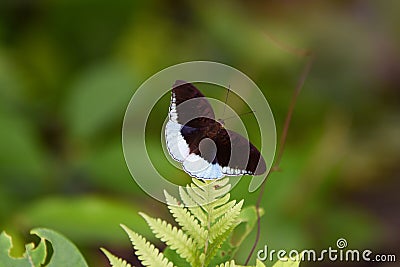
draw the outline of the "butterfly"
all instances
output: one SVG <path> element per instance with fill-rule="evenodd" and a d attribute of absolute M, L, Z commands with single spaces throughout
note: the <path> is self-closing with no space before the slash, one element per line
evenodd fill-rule
<path fill-rule="evenodd" d="M 169 110 L 169 119 L 165 128 L 165 137 L 168 150 L 171 156 L 177 161 L 182 163 L 183 168 L 190 176 L 202 179 L 218 179 L 225 176 L 254 175 L 260 175 L 266 172 L 266 163 L 259 150 L 244 137 L 237 133 L 225 128 L 223 120 L 216 120 L 214 112 L 209 102 L 199 90 L 192 84 L 178 79 L 173 86 L 171 96 L 171 100 Z"/>

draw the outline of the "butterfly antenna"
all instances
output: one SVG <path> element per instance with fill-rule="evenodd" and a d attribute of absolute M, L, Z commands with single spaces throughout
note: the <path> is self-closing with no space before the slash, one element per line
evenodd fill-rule
<path fill-rule="evenodd" d="M 224 108 L 222 118 L 224 115 L 226 110 L 227 102 L 230 91 L 230 86 L 229 84 L 228 89 L 226 95 Z"/>

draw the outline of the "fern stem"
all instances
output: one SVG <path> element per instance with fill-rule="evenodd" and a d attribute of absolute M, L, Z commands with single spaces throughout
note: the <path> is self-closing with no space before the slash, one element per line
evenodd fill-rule
<path fill-rule="evenodd" d="M 204 255 L 205 255 L 204 259 L 202 263 L 202 267 L 205 267 L 206 259 L 208 258 L 207 255 L 210 236 L 211 222 L 212 214 L 213 210 L 211 207 L 211 203 L 209 203 L 210 197 L 210 184 L 213 182 L 210 180 L 204 180 L 206 190 L 205 190 L 207 193 L 207 204 L 206 204 L 208 212 L 207 215 L 207 235 L 205 240 L 204 249 Z"/>

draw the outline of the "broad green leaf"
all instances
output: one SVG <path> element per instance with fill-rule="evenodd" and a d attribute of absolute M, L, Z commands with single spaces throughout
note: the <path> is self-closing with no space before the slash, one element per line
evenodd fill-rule
<path fill-rule="evenodd" d="M 41 264 L 44 264 L 46 257 L 47 252 L 46 251 L 46 244 L 44 239 L 42 237 L 41 240 L 37 247 L 35 248 L 33 243 L 28 244 L 25 246 L 26 250 L 26 256 L 30 261 L 30 262 L 34 264 L 34 266 L 41 266 Z"/>
<path fill-rule="evenodd" d="M 26 245 L 26 251 L 22 257 L 14 258 L 9 255 L 9 252 L 12 247 L 12 239 L 4 231 L 0 235 L 0 266 L 11 267 L 41 267 L 46 261 L 48 256 L 47 254 L 46 239 L 51 245 L 53 251 L 47 267 L 57 267 L 61 266 L 66 267 L 89 267 L 76 246 L 63 236 L 56 232 L 55 231 L 43 228 L 38 228 L 31 231 L 31 234 L 35 234 L 40 237 L 40 242 L 36 247 L 32 242 Z"/>
<path fill-rule="evenodd" d="M 65 110 L 68 123 L 73 135 L 80 137 L 91 137 L 110 126 L 116 126 L 120 124 L 126 107 L 135 89 L 135 84 L 133 78 L 133 73 L 129 73 L 126 67 L 122 65 L 114 63 L 107 63 L 93 67 L 80 75 L 70 89 L 71 93 L 67 100 Z"/>
<path fill-rule="evenodd" d="M 0 155 L 0 175 L 10 175 L 20 177 L 28 176 L 29 177 L 38 177 L 45 174 L 45 157 L 44 152 L 38 140 L 39 136 L 34 127 L 30 121 L 12 113 L 8 113 L 0 107 L 0 124 L 2 128 L 0 132 L 0 149 L 2 152 Z M 28 186 L 25 190 L 29 190 Z"/>
<path fill-rule="evenodd" d="M 31 233 L 36 235 L 49 241 L 53 248 L 53 253 L 49 263 L 46 267 L 57 267 L 62 266 L 67 267 L 71 266 L 72 267 L 86 267 L 88 266 L 86 262 L 81 254 L 75 245 L 70 241 L 60 234 L 54 231 L 48 229 L 42 228 L 32 229 Z"/>
<path fill-rule="evenodd" d="M 142 192 L 138 185 L 133 180 L 127 168 L 122 150 L 121 142 L 120 138 L 115 138 L 106 142 L 108 143 L 101 146 L 93 147 L 83 159 L 77 159 L 77 163 L 90 172 L 88 179 L 94 184 L 101 188 L 105 188 L 107 191 L 126 192 L 130 195 L 134 194 L 136 192 Z"/>
<path fill-rule="evenodd" d="M 15 258 L 11 257 L 9 253 L 11 248 L 12 248 L 12 240 L 10 236 L 9 236 L 4 232 L 3 231 L 0 235 L 0 266 L 17 267 L 34 267 L 39 266 L 39 264 L 45 260 L 46 255 L 41 253 L 42 249 L 38 247 L 36 250 L 39 251 L 36 253 L 32 251 L 31 250 L 31 254 L 35 254 L 35 260 L 36 260 L 42 256 L 37 262 L 33 262 L 33 266 L 31 263 L 28 257 L 28 253 L 25 253 L 23 257 L 19 258 Z M 27 245 L 27 249 L 33 249 L 33 244 L 32 244 L 28 246 Z"/>

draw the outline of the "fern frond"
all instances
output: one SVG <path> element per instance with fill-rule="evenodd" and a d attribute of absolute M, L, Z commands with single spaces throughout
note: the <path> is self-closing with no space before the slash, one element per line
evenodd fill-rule
<path fill-rule="evenodd" d="M 227 239 L 234 229 L 238 224 L 239 223 L 234 223 L 236 224 L 230 225 L 232 226 L 223 233 L 224 234 L 219 235 L 214 239 L 213 243 L 210 244 L 205 261 L 205 266 L 206 266 L 210 263 L 211 259 L 215 256 L 218 251 L 218 250 L 226 239 Z"/>
<path fill-rule="evenodd" d="M 214 199 L 216 199 L 225 195 L 230 191 L 231 187 L 231 185 L 229 184 L 219 184 L 215 183 L 217 184 L 212 184 L 212 185 L 214 188 L 214 190 L 211 190 L 211 197 Z M 228 179 L 225 180 L 228 181 Z"/>
<path fill-rule="evenodd" d="M 200 196 L 193 189 L 190 185 L 186 185 L 186 191 L 189 196 L 195 201 L 196 205 L 199 205 L 201 208 L 206 202 L 206 200 Z"/>
<path fill-rule="evenodd" d="M 229 261 L 221 264 L 216 267 L 238 267 L 233 260 L 231 261 Z"/>
<path fill-rule="evenodd" d="M 230 198 L 230 194 L 228 193 L 222 197 L 208 204 L 209 205 L 204 206 L 204 208 L 208 214 L 209 214 L 211 223 L 212 223 L 219 217 L 215 216 L 219 214 L 215 214 L 215 210 L 219 207 L 223 206 L 228 202 Z"/>
<path fill-rule="evenodd" d="M 236 202 L 237 201 L 233 200 L 221 206 L 217 208 L 216 207 L 213 213 L 213 218 L 214 220 L 219 218 L 221 216 L 228 212 L 236 203 Z"/>
<path fill-rule="evenodd" d="M 153 267 L 173 267 L 173 264 L 166 259 L 163 254 L 159 252 L 159 251 L 154 245 L 149 242 L 143 237 L 130 229 L 124 225 L 120 225 L 125 231 L 128 235 L 133 245 L 137 255 L 143 265 Z"/>
<path fill-rule="evenodd" d="M 198 246 L 196 248 L 200 249 L 204 246 L 205 240 L 208 235 L 208 231 L 200 226 L 198 222 L 194 216 L 190 214 L 186 208 L 184 208 L 182 204 L 179 204 L 177 200 L 165 191 L 164 191 L 170 212 L 181 227 L 183 231 L 184 231 L 190 236 L 191 236 Z"/>
<path fill-rule="evenodd" d="M 201 187 L 197 187 L 194 183 L 190 184 L 190 187 L 192 191 L 192 193 L 195 193 L 200 199 L 200 205 L 206 204 L 209 202 L 206 202 L 210 199 L 207 191 L 205 190 L 206 188 Z M 205 185 L 204 187 L 206 187 Z"/>
<path fill-rule="evenodd" d="M 132 265 L 131 265 L 124 260 L 120 258 L 117 257 L 105 249 L 104 248 L 100 248 L 101 251 L 105 254 L 109 261 L 112 267 L 132 267 Z"/>
<path fill-rule="evenodd" d="M 231 226 L 237 223 L 240 212 L 242 206 L 244 201 L 242 200 L 238 203 L 227 212 L 213 225 L 211 226 L 210 230 L 210 234 L 209 238 L 210 242 L 211 243 L 219 236 L 224 234 L 227 230 L 231 228 Z"/>
<path fill-rule="evenodd" d="M 256 262 L 256 266 L 254 267 L 266 267 L 261 261 L 257 259 Z"/>
<path fill-rule="evenodd" d="M 143 213 L 139 213 L 146 221 L 157 238 L 166 243 L 171 249 L 175 250 L 181 257 L 185 259 L 193 266 L 198 266 L 199 264 L 198 260 L 199 254 L 196 248 L 197 246 L 192 238 L 186 235 L 183 231 L 160 219 L 154 219 Z"/>
<path fill-rule="evenodd" d="M 179 187 L 179 190 L 180 196 L 182 200 L 185 205 L 195 217 L 199 220 L 201 225 L 203 226 L 206 225 L 207 219 L 207 217 L 203 211 L 198 205 L 186 192 L 183 188 L 184 187 Z"/>
<path fill-rule="evenodd" d="M 186 186 L 187 193 L 191 196 L 195 196 L 193 198 L 198 204 L 202 206 L 206 204 L 210 203 L 219 198 L 226 195 L 229 191 L 231 186 L 232 185 L 228 184 L 229 180 L 227 177 L 223 179 L 214 181 L 210 183 L 211 182 L 206 182 L 193 178 L 191 184 Z"/>

